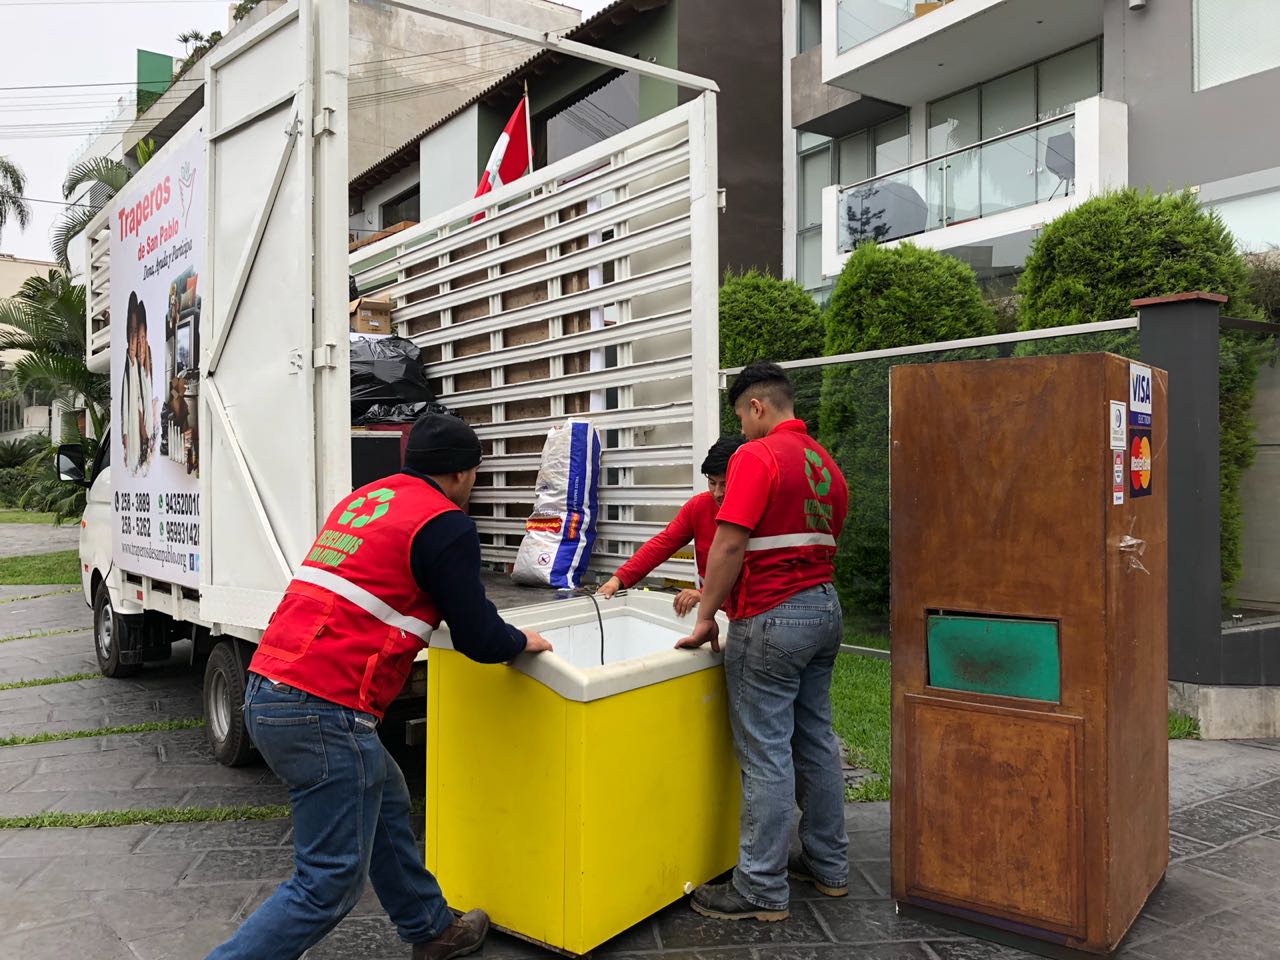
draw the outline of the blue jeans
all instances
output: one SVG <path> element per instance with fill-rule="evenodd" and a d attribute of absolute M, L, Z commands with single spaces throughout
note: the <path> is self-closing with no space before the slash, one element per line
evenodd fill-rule
<path fill-rule="evenodd" d="M 410 825 L 410 797 L 402 772 L 378 739 L 375 718 L 294 689 L 281 688 L 251 673 L 245 699 L 245 718 L 253 742 L 277 776 L 287 785 L 291 799 L 295 870 L 228 940 L 209 954 L 208 960 L 293 960 L 324 937 L 358 902 L 368 877 L 380 902 L 407 943 L 432 941 L 454 922 L 438 884 L 425 867 Z"/>
<path fill-rule="evenodd" d="M 732 881 L 742 896 L 761 909 L 784 910 L 790 901 L 787 868 L 791 827 L 797 802 L 801 808 L 800 835 L 805 858 L 816 879 L 829 886 L 845 886 L 848 875 L 848 842 L 844 821 L 844 788 L 840 750 L 832 726 L 829 690 L 842 635 L 841 608 L 833 586 L 829 583 L 801 591 L 765 613 L 731 622 L 724 657 L 732 729 L 742 783 L 739 860 Z"/>

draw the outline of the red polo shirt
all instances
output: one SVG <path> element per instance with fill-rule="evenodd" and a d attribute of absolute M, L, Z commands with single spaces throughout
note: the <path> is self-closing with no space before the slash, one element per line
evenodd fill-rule
<path fill-rule="evenodd" d="M 731 523 L 751 531 L 741 573 L 726 606 L 731 619 L 748 618 L 772 609 L 798 592 L 832 580 L 835 549 L 847 512 L 848 492 L 844 476 L 826 450 L 808 435 L 802 421 L 793 418 L 778 425 L 765 437 L 742 445 L 729 462 L 726 495 L 716 519 L 720 523 Z"/>
<path fill-rule="evenodd" d="M 695 560 L 699 587 L 705 574 L 707 555 L 715 533 L 717 506 L 710 492 L 705 492 L 695 496 L 685 503 L 670 524 L 636 551 L 632 558 L 620 567 L 615 574 L 626 589 L 632 587 L 692 540 L 694 545 Z"/>

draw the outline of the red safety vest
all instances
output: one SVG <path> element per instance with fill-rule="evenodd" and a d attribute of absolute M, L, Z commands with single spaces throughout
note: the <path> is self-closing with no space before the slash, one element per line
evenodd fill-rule
<path fill-rule="evenodd" d="M 785 421 L 764 437 L 739 448 L 730 464 L 726 508 L 733 493 L 737 458 L 760 454 L 771 492 L 767 506 L 747 540 L 741 574 L 726 605 L 730 619 L 746 618 L 766 612 L 804 589 L 831 581 L 837 541 L 844 523 L 848 502 L 846 480 L 829 453 L 807 433 L 801 420 Z M 724 507 L 718 517 L 726 519 Z"/>
<path fill-rule="evenodd" d="M 430 597 L 420 589 L 411 571 L 410 554 L 413 538 L 428 521 L 458 507 L 426 481 L 399 473 L 360 488 L 333 509 L 282 599 L 259 643 L 249 667 L 253 672 L 338 704 L 381 717 L 401 689 L 416 656 L 442 619 Z"/>

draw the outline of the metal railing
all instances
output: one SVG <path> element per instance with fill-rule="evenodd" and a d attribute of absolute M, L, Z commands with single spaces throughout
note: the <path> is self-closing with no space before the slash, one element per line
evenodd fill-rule
<path fill-rule="evenodd" d="M 837 197 L 839 251 L 846 254 L 864 240 L 891 241 L 1071 195 L 1075 188 L 1075 112 L 1071 111 L 974 143 L 949 150 L 927 159 L 842 187 Z"/>
<path fill-rule="evenodd" d="M 952 0 L 936 0 L 932 2 L 920 2 L 916 0 L 837 0 L 837 49 L 841 54 L 893 28 L 934 11 Z"/>
<path fill-rule="evenodd" d="M 889 521 L 887 455 L 882 463 L 865 459 L 869 425 L 880 422 L 887 451 L 889 370 L 898 362 L 906 363 L 985 358 L 1007 353 L 1020 344 L 1043 343 L 1035 350 L 1063 353 L 1107 348 L 1116 334 L 1140 330 L 1137 316 L 1105 321 L 1006 333 L 784 361 L 778 365 L 791 373 L 796 390 L 796 415 L 818 429 L 818 435 L 845 474 L 851 493 L 846 533 L 858 522 L 887 530 Z M 841 583 L 850 584 L 866 571 L 859 568 L 858 548 L 843 542 L 836 559 L 837 587 L 842 590 L 849 640 L 878 635 L 887 638 L 888 630 L 883 611 L 845 599 Z M 835 437 L 825 437 L 829 404 L 849 403 L 855 395 L 859 404 L 857 418 L 866 422 L 856 427 L 835 407 Z M 844 653 L 889 660 L 890 650 L 858 643 L 843 643 Z M 735 367 L 719 371 L 722 391 L 742 368 Z M 861 429 L 860 440 L 839 431 Z M 855 508 L 855 497 L 863 501 L 860 510 Z M 879 511 L 873 504 L 881 497 Z M 862 443 L 862 454 L 854 451 Z"/>

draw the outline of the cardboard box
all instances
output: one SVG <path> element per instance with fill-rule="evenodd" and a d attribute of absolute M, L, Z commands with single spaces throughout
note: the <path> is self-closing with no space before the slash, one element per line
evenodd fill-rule
<path fill-rule="evenodd" d="M 391 321 L 391 305 L 389 300 L 361 297 L 349 303 L 350 332 L 368 334 L 392 334 Z"/>

